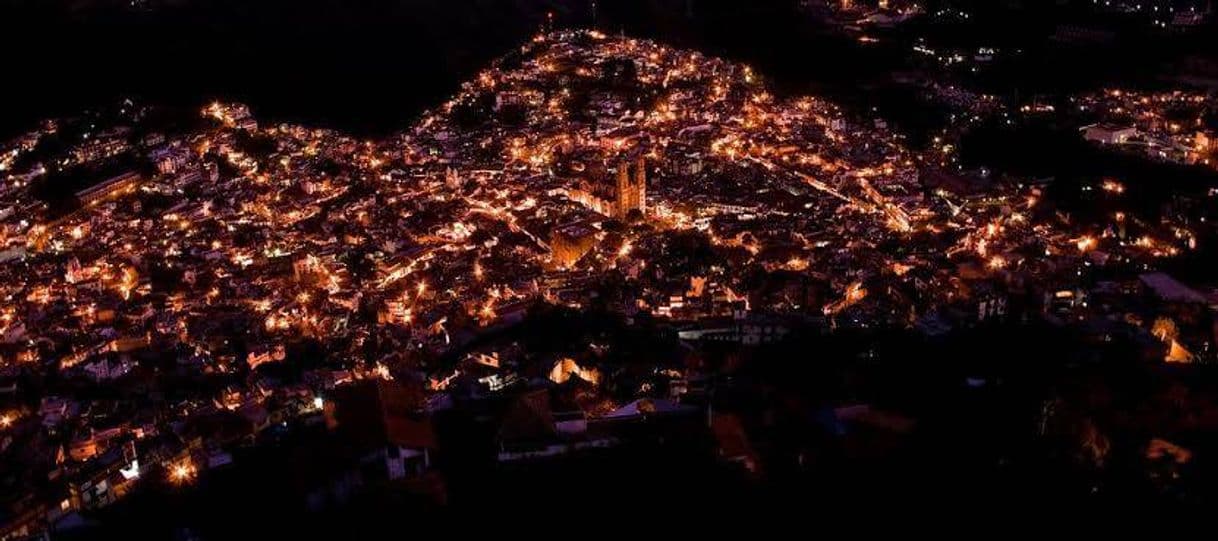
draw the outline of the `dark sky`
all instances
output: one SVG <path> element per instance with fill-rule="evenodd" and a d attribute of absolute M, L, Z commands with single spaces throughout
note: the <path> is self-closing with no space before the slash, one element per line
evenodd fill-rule
<path fill-rule="evenodd" d="M 0 43 L 9 61 L 6 93 L 10 104 L 22 104 L 6 122 L 27 121 L 54 113 L 67 113 L 114 96 L 131 94 L 158 102 L 200 101 L 214 96 L 249 100 L 263 113 L 358 128 L 383 129 L 402 123 L 421 108 L 437 101 L 473 70 L 530 35 L 553 3 L 541 0 L 381 0 L 169 0 L 147 11 L 112 7 L 111 2 L 56 2 L 52 0 L 0 0 Z"/>

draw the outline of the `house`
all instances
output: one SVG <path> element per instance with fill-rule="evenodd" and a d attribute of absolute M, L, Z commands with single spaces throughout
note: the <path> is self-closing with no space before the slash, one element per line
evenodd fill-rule
<path fill-rule="evenodd" d="M 361 462 L 376 474 L 391 480 L 420 476 L 431 467 L 431 453 L 437 446 L 431 420 L 425 409 L 425 397 L 420 384 L 411 384 L 375 378 L 337 387 L 323 403 L 328 428 L 359 454 Z"/>
<path fill-rule="evenodd" d="M 120 498 L 131 487 L 131 481 L 138 477 L 139 465 L 134 442 L 130 440 L 124 444 L 113 446 L 108 450 L 68 475 L 68 485 L 71 505 L 72 509 L 94 509 L 106 506 Z"/>
<path fill-rule="evenodd" d="M 608 434 L 604 426 L 589 416 L 589 411 L 595 411 L 601 403 L 595 385 L 583 379 L 577 374 L 573 374 L 561 383 L 549 388 L 534 389 L 517 396 L 508 406 L 501 419 L 497 437 L 499 445 L 498 461 L 505 462 L 553 458 L 591 449 L 601 449 L 616 446 L 619 440 Z"/>

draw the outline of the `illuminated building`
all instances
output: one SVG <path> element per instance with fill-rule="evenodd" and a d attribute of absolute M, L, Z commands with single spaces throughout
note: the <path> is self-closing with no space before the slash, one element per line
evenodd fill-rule
<path fill-rule="evenodd" d="M 618 165 L 616 183 L 616 212 L 615 217 L 622 219 L 628 218 L 631 212 L 636 210 L 642 215 L 646 215 L 646 167 L 645 158 L 639 156 L 633 165 L 626 161 Z"/>
<path fill-rule="evenodd" d="M 626 220 L 630 218 L 633 211 L 638 211 L 640 216 L 646 216 L 646 167 L 645 158 L 639 156 L 636 161 L 622 160 L 612 172 L 614 180 L 611 184 L 601 179 L 585 180 L 579 183 L 578 187 L 569 190 L 569 196 L 574 200 L 601 214 L 620 220 Z"/>
<path fill-rule="evenodd" d="M 84 163 L 102 159 L 118 155 L 128 150 L 131 146 L 125 141 L 118 138 L 109 138 L 107 139 L 96 139 L 82 145 L 73 150 L 73 155 L 78 162 Z"/>
<path fill-rule="evenodd" d="M 246 362 L 252 370 L 260 365 L 284 360 L 286 356 L 286 352 L 283 345 L 278 345 L 273 348 L 266 346 L 260 346 L 253 348 L 248 352 Z"/>
<path fill-rule="evenodd" d="M 186 166 L 189 161 L 189 154 L 181 149 L 173 148 L 166 148 L 153 151 L 150 157 L 157 167 L 158 172 L 168 175 L 176 172 L 180 169 Z"/>
<path fill-rule="evenodd" d="M 554 264 L 561 268 L 568 268 L 572 266 L 590 250 L 597 243 L 596 232 L 591 227 L 585 224 L 572 224 L 556 228 L 551 233 L 550 244 Z"/>
<path fill-rule="evenodd" d="M 113 503 L 129 489 L 130 485 L 129 481 L 135 477 L 131 472 L 138 472 L 138 465 L 136 449 L 133 441 L 129 440 L 123 444 L 114 446 L 100 456 L 90 461 L 83 467 L 71 474 L 68 480 L 69 508 L 76 509 L 96 509 Z"/>
<path fill-rule="evenodd" d="M 1138 131 L 1133 127 L 1102 123 L 1083 128 L 1083 133 L 1086 140 L 1103 144 L 1124 144 L 1137 135 Z"/>
<path fill-rule="evenodd" d="M 76 196 L 83 206 L 90 206 L 113 197 L 132 192 L 143 178 L 138 172 L 130 171 L 111 178 L 93 187 L 77 192 Z"/>

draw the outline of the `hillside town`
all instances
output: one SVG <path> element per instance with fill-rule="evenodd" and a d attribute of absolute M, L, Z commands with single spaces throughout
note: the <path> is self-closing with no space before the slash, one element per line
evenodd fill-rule
<path fill-rule="evenodd" d="M 213 472 L 240 466 L 240 450 L 305 429 L 328 433 L 334 475 L 301 480 L 308 507 L 321 507 L 369 478 L 404 480 L 416 491 L 441 499 L 442 412 L 475 411 L 492 426 L 495 462 L 501 465 L 595 452 L 676 431 L 708 431 L 719 458 L 757 476 L 769 466 L 739 416 L 712 408 L 720 366 L 694 360 L 720 348 L 761 348 L 807 332 L 825 336 L 896 329 L 927 340 L 1000 322 L 1034 322 L 1099 343 L 1124 342 L 1147 364 L 1202 365 L 1218 361 L 1218 285 L 1175 277 L 1164 264 L 1205 249 L 1218 221 L 1218 186 L 1176 202 L 1155 220 L 1119 206 L 1125 187 L 1119 178 L 1088 186 L 1089 197 L 1110 203 L 1100 220 L 1083 219 L 1055 208 L 1043 180 L 962 169 L 952 134 L 917 148 L 873 113 L 847 110 L 814 96 L 776 96 L 761 73 L 746 65 L 646 40 L 573 30 L 539 34 L 464 83 L 457 94 L 394 136 L 373 141 L 300 125 L 262 122 L 242 103 L 212 102 L 186 120 L 165 122 L 153 107 L 126 101 L 107 111 L 48 121 L 0 146 L 0 451 L 3 458 L 0 539 L 61 527 L 117 502 L 146 482 L 186 486 Z M 1135 146 L 1161 159 L 1208 166 L 1215 137 L 1196 118 L 1212 99 L 1184 92 L 1148 94 L 1112 91 L 1078 99 L 1075 107 L 1097 117 L 1081 134 L 1100 145 Z M 905 434 L 917 419 L 845 399 L 829 406 L 835 423 Z M 546 337 L 546 347 L 512 333 L 522 326 L 563 325 L 588 314 L 611 319 L 610 329 Z M 1214 425 L 1210 418 L 1156 437 L 1155 452 L 1187 461 L 1187 433 Z M 639 348 L 645 340 L 667 340 L 671 348 Z M 350 464 L 375 464 L 375 476 Z"/>

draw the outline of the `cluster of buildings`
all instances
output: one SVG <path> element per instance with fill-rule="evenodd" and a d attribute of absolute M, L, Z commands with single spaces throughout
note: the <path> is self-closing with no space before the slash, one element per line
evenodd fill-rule
<path fill-rule="evenodd" d="M 1210 0 L 1112 0 L 1095 3 L 1097 10 L 1102 13 L 1118 14 L 1143 18 L 1157 27 L 1176 30 L 1190 30 L 1203 26 L 1214 13 L 1214 3 Z"/>
<path fill-rule="evenodd" d="M 851 30 L 857 30 L 868 27 L 877 27 L 886 28 L 893 27 L 925 13 L 924 2 L 913 0 L 807 0 L 802 4 L 808 9 L 824 9 L 830 11 L 844 25 Z"/>
<path fill-rule="evenodd" d="M 1218 149 L 1213 119 L 1216 101 L 1214 97 L 1202 92 L 1173 91 L 1169 92 L 1147 92 L 1115 89 L 1077 97 L 1072 100 L 1079 114 L 1095 120 L 1095 122 L 1079 129 L 1086 140 L 1099 144 L 1144 153 L 1154 159 L 1186 164 L 1215 165 L 1214 156 Z"/>
<path fill-rule="evenodd" d="M 0 536 L 35 529 L 113 501 L 149 474 L 183 482 L 233 462 L 233 450 L 280 426 L 321 422 L 358 444 L 358 461 L 383 464 L 387 479 L 424 475 L 435 444 L 427 413 L 446 408 L 499 408 L 498 461 L 526 460 L 615 445 L 644 420 L 699 424 L 698 373 L 666 366 L 635 395 L 609 394 L 604 352 L 593 345 L 577 358 L 529 359 L 509 348 L 468 352 L 476 337 L 517 324 L 538 307 L 597 308 L 632 318 L 648 314 L 679 328 L 682 341 L 755 345 L 782 340 L 794 322 L 832 328 L 899 327 L 936 336 L 958 327 L 1034 314 L 1067 324 L 1088 319 L 1145 330 L 1173 361 L 1213 356 L 1214 327 L 1203 331 L 1217 299 L 1150 270 L 1154 261 L 1192 248 L 1187 234 L 1165 235 L 1163 226 L 1121 219 L 1100 226 L 1045 219 L 1038 211 L 1042 185 L 961 173 L 942 167 L 950 148 L 911 150 L 884 125 L 814 98 L 777 99 L 749 67 L 643 40 L 572 31 L 540 35 L 464 84 L 459 94 L 392 139 L 366 142 L 331 130 L 258 123 L 242 104 L 211 103 L 202 112 L 211 124 L 194 132 L 144 134 L 138 121 L 103 132 L 124 140 L 141 165 L 76 192 L 77 209 L 52 216 L 28 188 L 46 171 L 8 169 L 37 145 L 37 133 L 2 148 L 0 220 L 0 433 L 3 461 L 23 467 L 4 473 L 10 518 Z M 313 494 L 319 503 L 359 480 L 343 469 Z M 1152 309 L 1118 303 L 1136 288 Z M 735 434 L 730 418 L 711 422 L 727 441 Z M 741 446 L 724 444 L 733 460 L 753 461 Z M 104 159 L 109 147 L 88 142 L 89 159 Z M 1124 269 L 1128 279 L 1088 281 Z M 55 373 L 52 389 L 32 384 Z"/>

